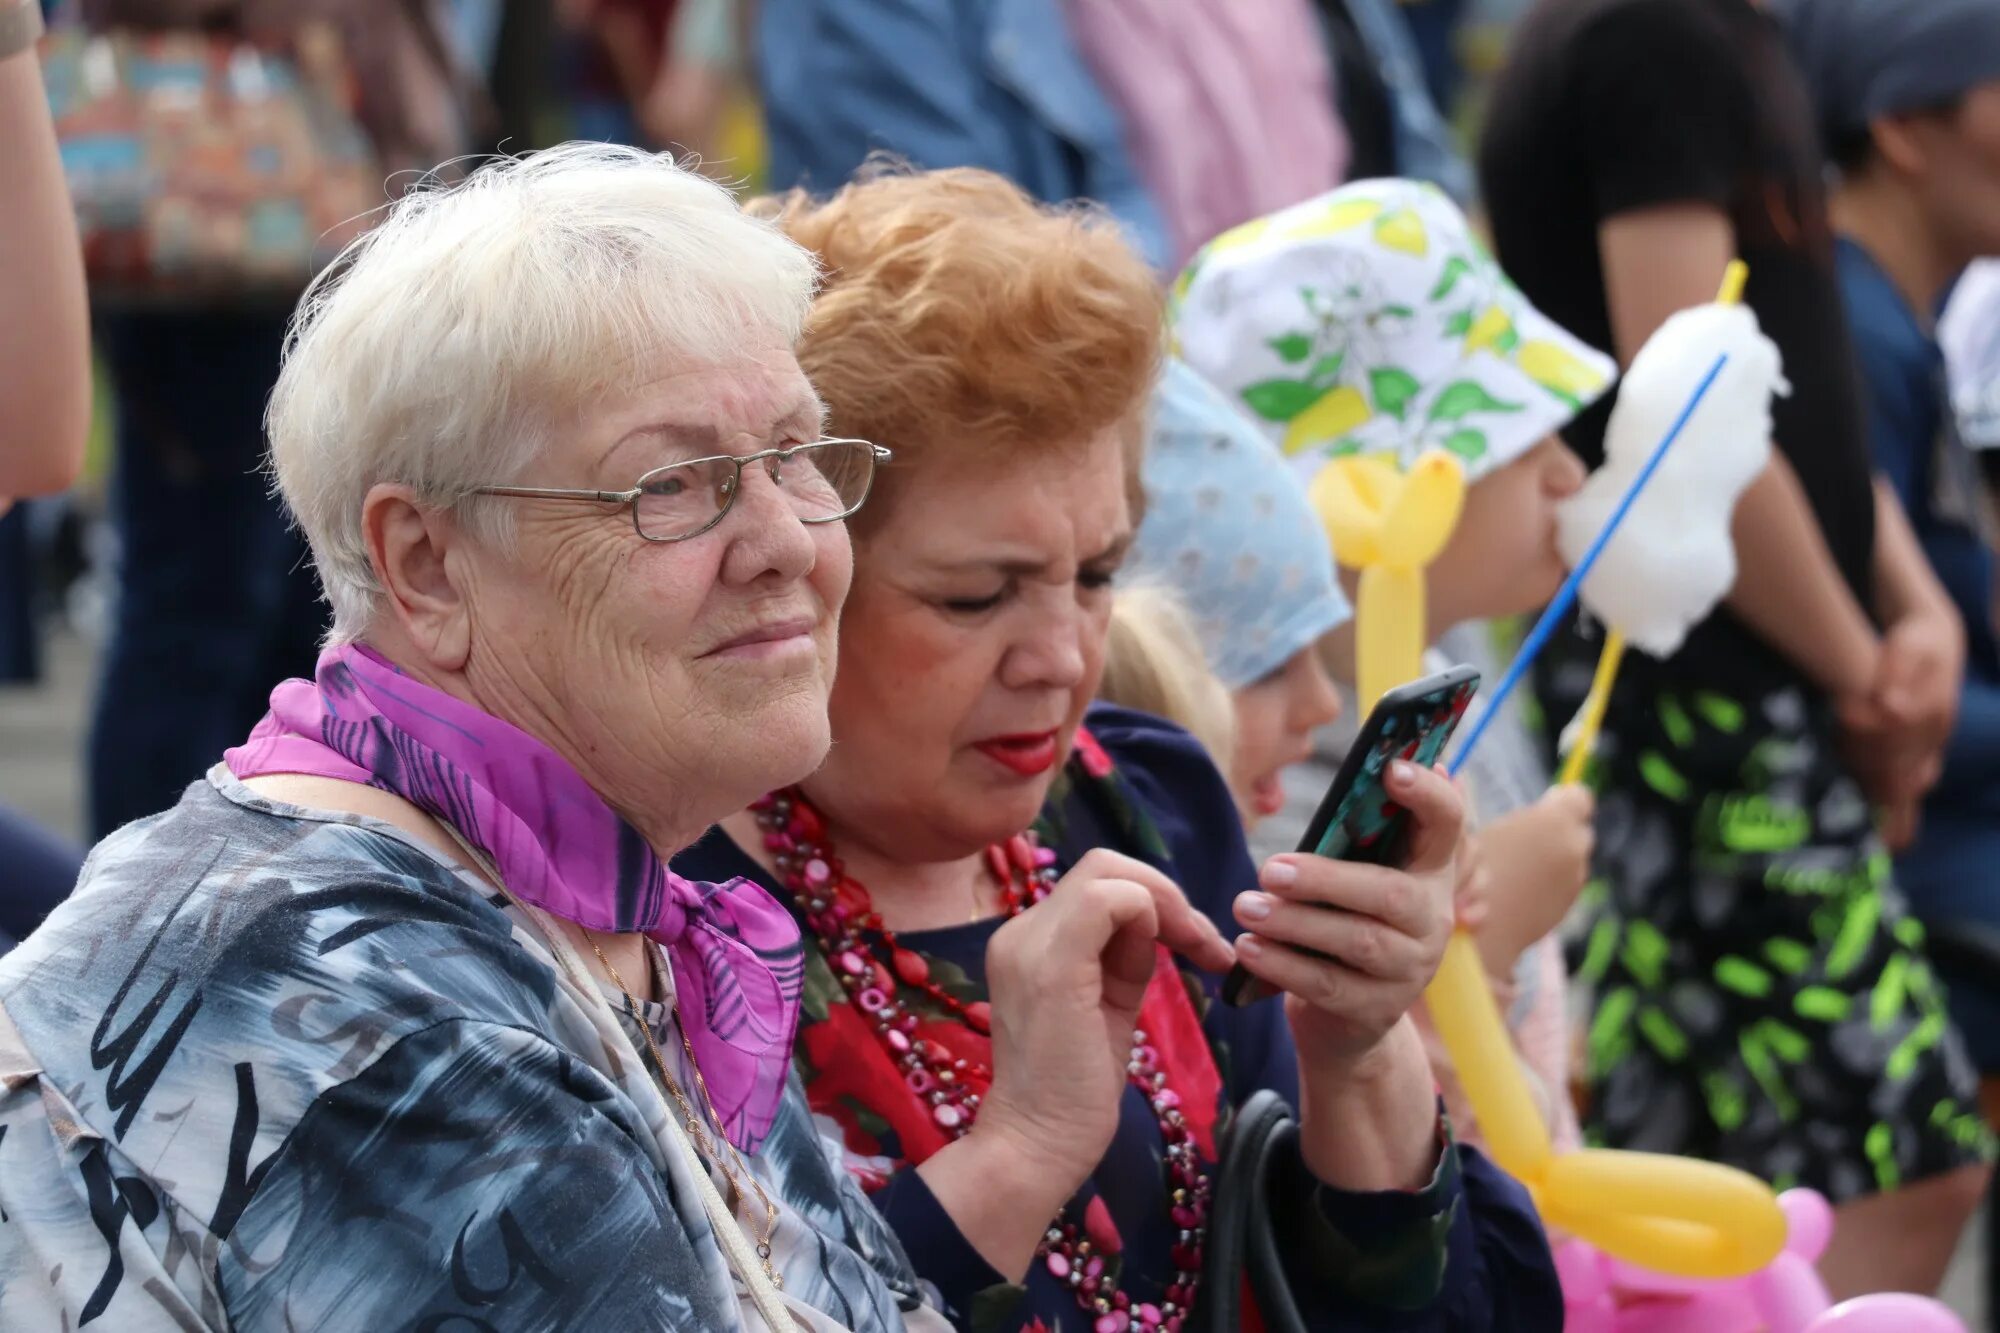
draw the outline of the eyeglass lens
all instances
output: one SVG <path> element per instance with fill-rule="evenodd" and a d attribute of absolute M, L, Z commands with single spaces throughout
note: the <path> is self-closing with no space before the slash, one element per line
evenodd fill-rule
<path fill-rule="evenodd" d="M 763 467 L 802 521 L 831 521 L 852 512 L 867 495 L 874 464 L 872 447 L 863 442 L 837 441 L 802 446 L 785 457 L 774 455 L 750 465 Z M 740 483 L 740 465 L 734 460 L 716 457 L 657 469 L 641 478 L 636 506 L 639 531 L 652 540 L 672 540 L 702 530 L 728 508 Z"/>

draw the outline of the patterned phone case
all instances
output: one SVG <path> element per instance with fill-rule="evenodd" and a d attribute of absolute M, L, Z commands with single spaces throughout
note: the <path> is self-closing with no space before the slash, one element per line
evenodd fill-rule
<path fill-rule="evenodd" d="M 1422 697 L 1414 706 L 1388 715 L 1363 760 L 1360 774 L 1340 803 L 1315 851 L 1318 855 L 1331 859 L 1394 864 L 1405 828 L 1404 809 L 1389 798 L 1384 782 L 1387 765 L 1399 758 L 1428 768 L 1437 762 L 1478 689 L 1477 677 L 1446 686 Z"/>

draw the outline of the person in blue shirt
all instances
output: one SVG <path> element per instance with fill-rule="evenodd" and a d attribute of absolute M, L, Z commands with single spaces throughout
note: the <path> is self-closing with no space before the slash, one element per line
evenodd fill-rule
<path fill-rule="evenodd" d="M 1964 629 L 1965 669 L 1959 704 L 1944 752 L 1942 777 L 1924 803 L 1915 842 L 1902 854 L 1897 873 L 1920 919 L 1934 925 L 1972 923 L 2000 926 L 2000 641 L 1993 622 L 1994 539 L 1977 466 L 1956 425 L 1935 318 L 1957 275 L 1976 257 L 2000 253 L 2000 4 L 1992 0 L 1929 0 L 1918 6 L 1883 0 L 1793 0 L 1787 13 L 1791 42 L 1811 85 L 1824 139 L 1839 177 L 1830 208 L 1839 239 L 1839 273 L 1856 347 L 1874 465 L 1905 515 Z M 1953 975 L 1943 966 L 1952 1010 L 1983 1072 L 2000 1072 L 2000 984 L 1991 976 Z"/>
<path fill-rule="evenodd" d="M 922 167 L 977 166 L 1006 176 L 1037 199 L 1055 203 L 1084 197 L 1105 205 L 1156 268 L 1170 263 L 1165 224 L 1125 148 L 1123 125 L 1075 46 L 1058 0 L 912 0 L 888 5 L 859 0 L 762 0 L 758 13 L 757 72 L 765 107 L 770 181 L 777 188 L 801 185 L 819 194 L 835 191 L 876 151 L 890 152 Z"/>
<path fill-rule="evenodd" d="M 1177 266 L 1166 220 L 1129 148 L 1127 119 L 1093 72 L 1073 35 L 1068 14 L 1075 0 L 762 0 L 756 14 L 756 76 L 765 109 L 770 185 L 828 194 L 842 186 L 873 153 L 885 152 L 923 168 L 980 167 L 1003 175 L 1045 203 L 1087 198 L 1105 207 L 1157 271 Z M 1335 68 L 1341 115 L 1357 123 L 1353 175 L 1398 175 L 1431 180 L 1463 203 L 1473 192 L 1472 175 L 1424 83 L 1422 60 L 1392 0 L 1314 0 L 1313 7 Z"/>

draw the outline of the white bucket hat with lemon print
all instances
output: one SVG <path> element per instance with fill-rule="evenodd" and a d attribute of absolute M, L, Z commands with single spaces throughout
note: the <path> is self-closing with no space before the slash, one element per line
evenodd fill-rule
<path fill-rule="evenodd" d="M 1231 230 L 1199 251 L 1174 285 L 1171 317 L 1177 353 L 1263 425 L 1309 481 L 1330 458 L 1390 455 L 1405 470 L 1429 448 L 1457 456 L 1470 483 L 1515 460 L 1607 391 L 1616 365 L 1536 310 L 1501 271 L 1452 201 L 1428 183 L 1385 179 L 1359 182 Z"/>

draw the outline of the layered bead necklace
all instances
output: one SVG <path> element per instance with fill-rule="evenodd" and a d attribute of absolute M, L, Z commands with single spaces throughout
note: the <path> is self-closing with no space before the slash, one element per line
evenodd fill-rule
<path fill-rule="evenodd" d="M 934 1037 L 918 1038 L 919 1018 L 899 997 L 902 986 L 920 992 L 976 1033 L 990 1035 L 990 1006 L 984 1001 L 965 1003 L 932 980 L 926 958 L 901 944 L 874 910 L 866 888 L 845 874 L 820 815 L 795 788 L 771 794 L 751 806 L 780 879 L 817 940 L 825 961 L 917 1100 L 944 1134 L 955 1140 L 971 1130 L 992 1069 L 959 1055 Z M 1037 1256 L 1056 1280 L 1069 1286 L 1079 1306 L 1094 1317 L 1094 1333 L 1158 1329 L 1179 1333 L 1199 1285 L 1210 1186 L 1175 1094 L 1145 1031 L 1135 1030 L 1127 1067 L 1128 1081 L 1145 1095 L 1165 1141 L 1164 1168 L 1168 1207 L 1177 1238 L 1170 1251 L 1175 1274 L 1160 1304 L 1132 1301 L 1106 1270 L 1107 1256 L 1076 1221 L 1060 1214 L 1045 1234 Z M 1012 918 L 1047 897 L 1058 880 L 1056 855 L 1028 831 L 985 849 L 985 864 L 1000 884 L 1003 915 Z"/>

